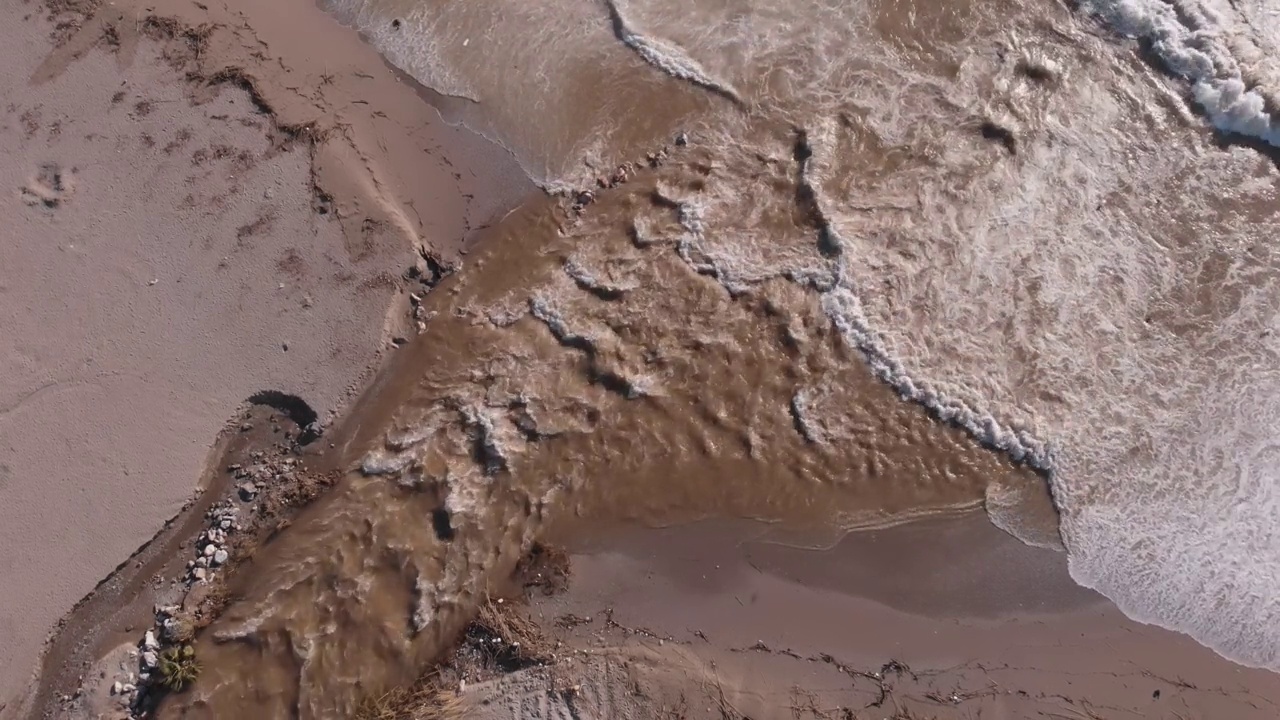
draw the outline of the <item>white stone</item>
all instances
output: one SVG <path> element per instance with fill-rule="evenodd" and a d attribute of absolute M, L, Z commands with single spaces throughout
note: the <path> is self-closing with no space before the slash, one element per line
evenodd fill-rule
<path fill-rule="evenodd" d="M 193 577 L 198 581 L 206 579 L 207 574 L 206 570 L 203 568 L 196 568 L 193 573 Z"/>
<path fill-rule="evenodd" d="M 215 565 L 220 565 L 226 562 L 229 556 L 228 552 L 224 549 L 220 549 L 213 555 L 213 561 Z"/>
<path fill-rule="evenodd" d="M 123 684 L 119 681 L 115 681 L 111 687 L 111 691 L 110 691 L 112 695 L 119 695 L 123 693 Z"/>
<path fill-rule="evenodd" d="M 159 643 L 153 630 L 147 630 L 144 635 L 143 643 L 143 647 L 148 650 L 159 650 Z"/>
<path fill-rule="evenodd" d="M 203 550 L 203 554 L 207 557 L 212 556 L 216 552 L 217 548 L 214 544 L 207 544 Z"/>
<path fill-rule="evenodd" d="M 158 664 L 158 655 L 153 651 L 148 650 L 142 653 L 141 662 L 142 667 L 148 669 L 155 668 Z"/>

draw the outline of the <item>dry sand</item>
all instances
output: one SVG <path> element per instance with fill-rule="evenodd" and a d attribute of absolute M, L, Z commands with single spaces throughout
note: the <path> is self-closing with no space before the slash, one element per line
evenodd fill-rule
<path fill-rule="evenodd" d="M 529 611 L 548 636 L 539 644 L 556 656 L 553 664 L 470 684 L 462 694 L 469 717 L 490 720 L 608 719 L 808 719 L 819 720 L 937 718 L 1104 720 L 1147 718 L 1263 720 L 1280 714 L 1280 675 L 1237 666 L 1182 635 L 1130 621 L 1102 597 L 1072 584 L 1060 553 L 1027 547 L 992 527 L 980 512 L 964 518 L 932 521 L 851 535 L 830 551 L 801 550 L 756 541 L 766 530 L 743 523 L 711 523 L 658 530 L 612 530 L 576 552 L 567 593 L 535 598 Z"/>
<path fill-rule="evenodd" d="M 6 230 L 0 248 L 0 694 L 0 707 L 29 680 L 44 638 L 59 617 L 175 514 L 194 492 L 216 435 L 241 404 L 263 390 L 297 395 L 325 419 L 357 391 L 393 336 L 409 331 L 401 275 L 426 250 L 455 261 L 465 235 L 529 188 L 508 181 L 505 154 L 442 124 L 423 102 L 353 36 L 325 47 L 327 71 L 284 79 L 291 56 L 225 43 L 254 57 L 255 65 L 206 83 L 239 58 L 236 52 L 219 53 L 217 26 L 208 27 L 198 41 L 124 10 L 98 13 L 115 26 L 55 27 L 37 4 L 4 0 L 7 21 L 1 30 L 3 117 L 0 128 L 0 174 L 6 185 L 0 219 Z M 343 99 L 351 83 L 362 83 L 383 110 L 376 115 Z M 275 89 L 292 82 L 286 120 L 263 112 Z M 328 31 L 350 35 L 313 7 L 290 22 L 326 24 Z M 331 88 L 339 100 L 307 95 L 307 80 Z M 454 151 L 489 165 L 475 172 L 451 156 Z M 361 114 L 359 121 L 341 122 L 348 110 Z M 55 52 L 51 34 L 64 42 Z"/>

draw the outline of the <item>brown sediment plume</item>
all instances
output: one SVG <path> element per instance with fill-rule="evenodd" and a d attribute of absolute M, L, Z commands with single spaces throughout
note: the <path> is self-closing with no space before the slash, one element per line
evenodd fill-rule
<path fill-rule="evenodd" d="M 491 586 L 505 578 L 551 520 L 576 516 L 668 523 L 726 514 L 776 521 L 790 543 L 827 544 L 847 528 L 892 524 L 913 516 L 977 507 L 990 481 L 1041 483 L 1032 472 L 986 450 L 874 378 L 824 314 L 815 290 L 787 278 L 788 265 L 760 277 L 724 277 L 713 254 L 677 238 L 701 187 L 712 193 L 720 182 L 713 160 L 692 149 L 669 158 L 661 176 L 643 173 L 600 195 L 571 225 L 552 199 L 526 204 L 467 256 L 468 263 L 422 300 L 433 320 L 390 363 L 336 431 L 331 462 L 355 470 L 255 557 L 255 572 L 235 580 L 238 601 L 196 643 L 206 672 L 194 689 L 162 706 L 160 717 L 201 717 L 250 711 L 266 716 L 350 714 L 364 699 L 411 681 L 461 630 Z M 764 209 L 772 247 L 799 263 L 822 257 L 810 217 L 785 205 Z M 754 160 L 786 199 L 794 198 L 795 166 Z M 648 242 L 637 242 L 636 224 L 646 225 Z M 442 515 L 450 532 L 437 532 Z"/>

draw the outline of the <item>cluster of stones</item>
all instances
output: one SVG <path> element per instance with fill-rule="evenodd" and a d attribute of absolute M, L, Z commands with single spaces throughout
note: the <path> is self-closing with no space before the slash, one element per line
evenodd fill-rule
<path fill-rule="evenodd" d="M 238 519 L 240 508 L 236 506 L 254 501 L 266 484 L 279 478 L 291 479 L 297 462 L 294 458 L 268 459 L 266 452 L 256 451 L 250 454 L 251 466 L 235 464 L 226 467 L 237 483 L 234 498 L 215 503 L 205 514 L 207 525 L 195 542 L 195 558 L 187 562 L 184 579 L 188 587 L 211 580 L 215 571 L 230 560 L 229 536 L 243 528 Z M 112 684 L 110 691 L 130 713 L 129 717 L 134 719 L 143 717 L 143 703 L 150 687 L 159 682 L 161 655 L 164 647 L 177 646 L 189 640 L 179 605 L 156 605 L 155 610 L 155 627 L 147 630 L 136 648 L 129 651 L 129 657 L 137 661 L 136 671 L 128 671 Z"/>
<path fill-rule="evenodd" d="M 212 578 L 215 569 L 226 563 L 230 557 L 226 546 L 229 536 L 241 527 L 237 521 L 238 510 L 229 500 L 213 505 L 205 515 L 211 524 L 197 537 L 196 548 L 196 557 L 188 561 L 186 569 L 186 580 L 189 585 L 207 581 Z"/>
<path fill-rule="evenodd" d="M 141 704 L 150 686 L 156 681 L 159 669 L 161 646 L 156 631 L 148 628 L 136 650 L 130 650 L 129 656 L 136 659 L 138 664 L 136 672 L 129 672 L 124 679 L 115 681 L 110 689 L 111 695 L 120 699 L 122 705 L 130 710 L 130 718 L 140 718 L 142 711 Z M 175 613 L 177 608 L 171 608 Z"/>
<path fill-rule="evenodd" d="M 414 320 L 417 333 L 421 334 L 426 331 L 428 322 L 435 317 L 437 311 L 428 311 L 423 305 L 423 296 L 411 292 L 409 296 L 412 308 L 412 316 Z"/>

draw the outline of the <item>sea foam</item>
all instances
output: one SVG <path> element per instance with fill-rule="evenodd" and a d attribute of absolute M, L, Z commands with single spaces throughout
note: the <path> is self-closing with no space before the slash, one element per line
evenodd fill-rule
<path fill-rule="evenodd" d="M 1214 3 L 1189 0 L 1088 0 L 1083 7 L 1106 21 L 1116 32 L 1145 41 L 1167 70 L 1190 82 L 1192 97 L 1218 130 L 1254 137 L 1280 148 L 1280 124 L 1277 120 L 1277 99 L 1280 95 L 1280 72 L 1275 67 L 1280 51 L 1280 2 L 1269 0 L 1231 3 L 1229 7 L 1215 7 Z"/>

